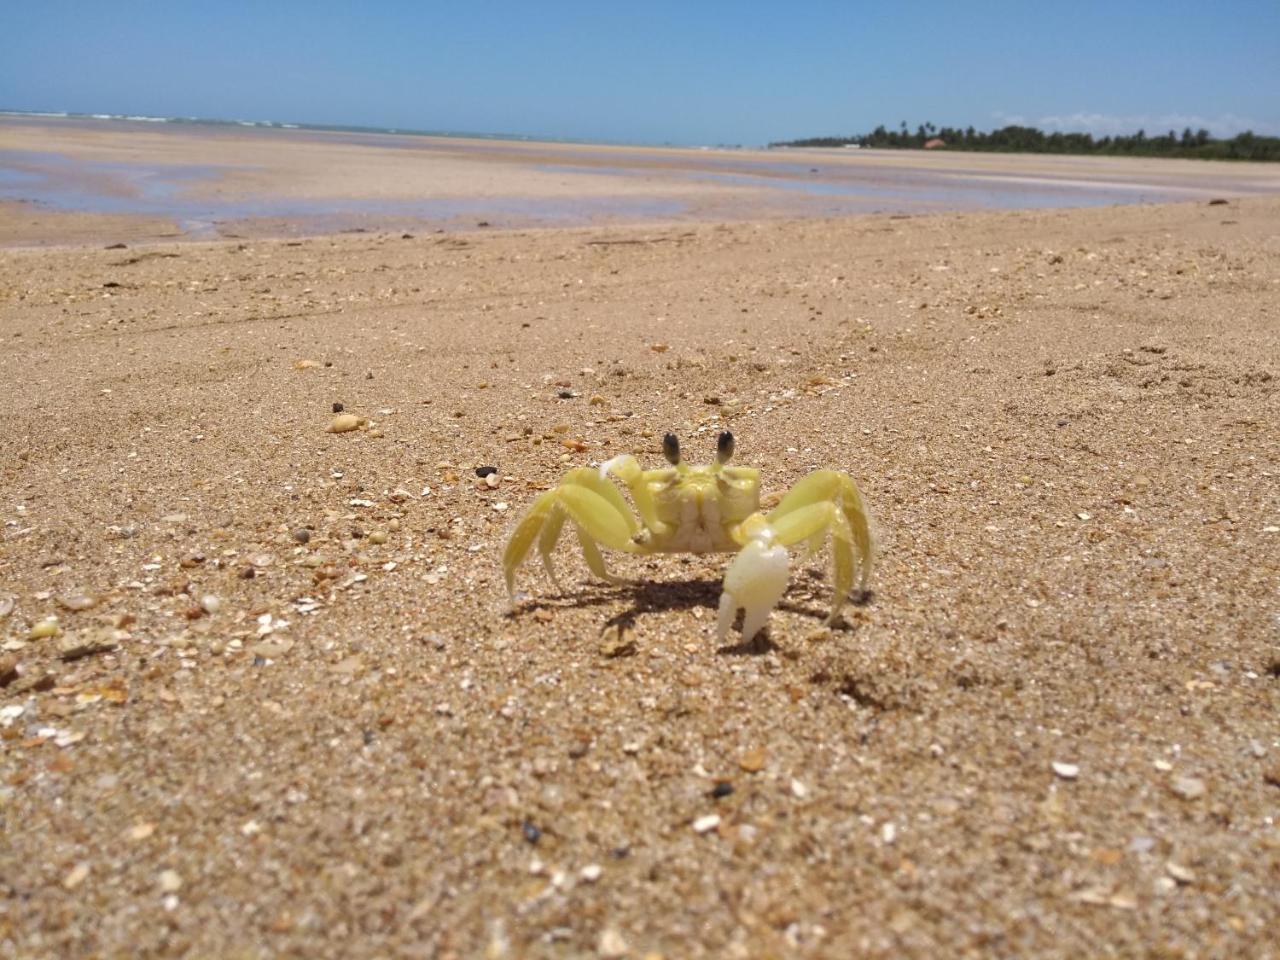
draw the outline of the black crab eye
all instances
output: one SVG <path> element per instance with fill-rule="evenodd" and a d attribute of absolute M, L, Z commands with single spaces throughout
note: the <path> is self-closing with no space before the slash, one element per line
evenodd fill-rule
<path fill-rule="evenodd" d="M 662 446 L 665 458 L 673 465 L 678 465 L 680 462 L 680 447 L 678 438 L 672 433 L 668 433 L 664 435 Z"/>
<path fill-rule="evenodd" d="M 735 443 L 733 435 L 729 431 L 724 431 L 719 434 L 717 442 L 717 450 L 716 457 L 719 464 L 726 464 L 731 458 L 734 451 Z"/>

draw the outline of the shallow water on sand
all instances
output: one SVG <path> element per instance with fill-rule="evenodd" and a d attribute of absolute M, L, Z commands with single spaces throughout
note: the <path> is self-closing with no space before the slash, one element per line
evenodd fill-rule
<path fill-rule="evenodd" d="M 1186 198 L 1186 191 L 1144 184 L 1107 184 L 1042 178 L 1031 182 L 966 173 L 896 170 L 888 177 L 881 171 L 858 171 L 856 176 L 844 171 L 824 171 L 799 164 L 760 164 L 714 164 L 743 172 L 718 172 L 703 170 L 654 171 L 643 167 L 546 165 L 538 168 L 550 172 L 659 177 L 803 195 L 847 202 L 827 205 L 824 209 L 866 210 L 870 206 L 878 212 L 890 212 L 1104 206 L 1112 204 L 1168 201 Z M 812 204 L 796 212 L 815 212 Z"/>
<path fill-rule="evenodd" d="M 608 219 L 641 220 L 675 216 L 687 209 L 683 202 L 657 197 L 537 197 L 514 195 L 459 197 L 366 198 L 354 197 L 275 197 L 267 195 L 225 197 L 204 195 L 190 188 L 215 178 L 227 169 L 215 166 L 84 161 L 61 154 L 0 150 L 0 199 L 18 200 L 57 210 L 86 213 L 150 215 L 174 219 L 189 236 L 218 235 L 218 224 L 255 219 L 295 221 L 302 225 L 339 229 L 377 217 L 435 222 L 482 221 L 496 225 L 570 225 Z"/>
<path fill-rule="evenodd" d="M 1016 171 L 984 169 L 985 157 L 966 162 L 953 156 L 936 165 L 917 162 L 922 158 L 876 151 L 729 156 L 696 150 L 647 151 L 638 149 L 517 143 L 496 144 L 426 138 L 390 137 L 371 143 L 369 137 L 329 135 L 329 142 L 386 148 L 416 147 L 428 163 L 433 154 L 473 157 L 477 164 L 511 163 L 539 173 L 592 179 L 591 192 L 542 197 L 498 190 L 473 196 L 362 197 L 358 195 L 335 197 L 210 192 L 224 173 L 253 171 L 253 167 L 89 160 L 58 152 L 0 149 L 0 199 L 18 200 L 52 210 L 107 214 L 136 214 L 172 219 L 190 236 L 217 236 L 228 223 L 267 219 L 300 230 L 417 222 L 456 227 L 482 223 L 497 226 L 571 225 L 615 221 L 636 222 L 677 219 L 739 219 L 757 216 L 803 216 L 1091 206 L 1198 199 L 1213 195 L 1222 185 L 1183 174 L 1158 173 L 1121 163 L 1085 169 L 1072 158 L 1030 158 Z M 1255 192 L 1246 181 L 1233 192 Z M 616 181 L 617 193 L 599 187 Z"/>

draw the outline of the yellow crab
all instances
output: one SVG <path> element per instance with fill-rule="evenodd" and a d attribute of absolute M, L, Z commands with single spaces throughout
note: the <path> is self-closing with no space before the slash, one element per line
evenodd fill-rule
<path fill-rule="evenodd" d="M 504 551 L 503 566 L 508 591 L 514 602 L 516 573 L 535 543 L 550 580 L 560 590 L 550 556 L 567 520 L 572 523 L 591 573 L 611 583 L 624 582 L 608 573 L 599 546 L 632 554 L 737 552 L 726 573 L 719 608 L 717 635 L 724 640 L 739 609 L 744 611 L 742 638 L 749 642 L 764 625 L 787 588 L 789 546 L 806 545 L 806 558 L 816 552 L 831 534 L 834 594 L 828 623 L 836 621 L 855 584 L 865 591 L 873 563 L 874 540 L 868 513 L 853 479 L 837 470 L 817 470 L 802 478 L 767 515 L 759 511 L 759 469 L 727 465 L 735 446 L 731 433 L 720 433 L 713 465 L 687 465 L 681 458 L 678 439 L 671 433 L 664 437 L 663 452 L 671 467 L 644 471 L 632 455 L 620 455 L 595 468 L 572 469 L 557 487 L 540 495 L 516 527 Z M 628 489 L 639 517 L 638 523 L 618 489 L 607 479 L 614 473 Z"/>

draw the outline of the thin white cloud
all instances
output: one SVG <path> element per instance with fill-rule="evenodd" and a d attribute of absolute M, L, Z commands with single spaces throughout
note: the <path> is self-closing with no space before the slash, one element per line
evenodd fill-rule
<path fill-rule="evenodd" d="M 1030 125 L 1046 131 L 1077 132 L 1088 132 L 1096 136 L 1131 135 L 1141 128 L 1149 135 L 1161 135 L 1172 129 L 1178 133 L 1187 128 L 1192 130 L 1207 129 L 1213 136 L 1229 138 L 1249 129 L 1258 134 L 1275 135 L 1280 131 L 1274 124 L 1230 113 L 1211 117 L 1195 114 L 1142 114 L 1122 115 L 1083 111 L 1065 115 L 1048 115 L 1033 119 L 1023 115 L 995 111 L 994 116 L 999 125 Z"/>

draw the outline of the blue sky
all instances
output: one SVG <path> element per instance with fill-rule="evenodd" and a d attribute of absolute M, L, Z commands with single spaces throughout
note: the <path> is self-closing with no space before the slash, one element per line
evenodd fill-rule
<path fill-rule="evenodd" d="M 163 2 L 15 2 L 0 9 L 0 108 L 294 121 L 646 142 L 754 144 L 807 135 L 860 132 L 901 122 L 990 128 L 1011 122 L 1106 133 L 1204 126 L 1221 136 L 1247 128 L 1280 136 L 1280 0 L 1058 2 L 725 2 L 447 2 Z"/>

